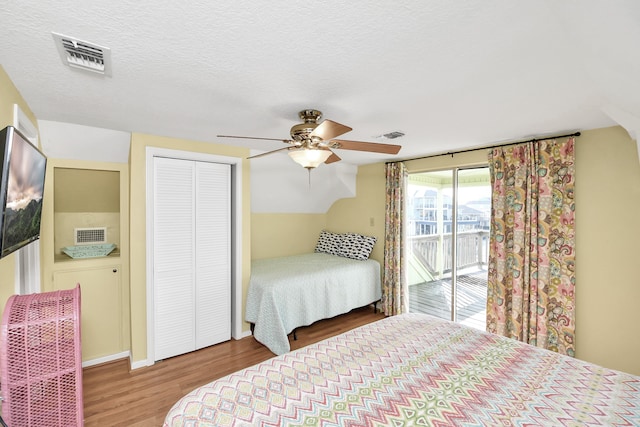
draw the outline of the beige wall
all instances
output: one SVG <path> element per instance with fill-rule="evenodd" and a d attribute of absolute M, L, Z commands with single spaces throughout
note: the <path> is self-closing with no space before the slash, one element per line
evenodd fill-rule
<path fill-rule="evenodd" d="M 224 156 L 244 158 L 249 157 L 249 150 L 245 148 L 133 133 L 131 140 L 130 165 L 130 273 L 131 303 L 131 353 L 133 362 L 139 362 L 147 358 L 146 291 L 146 147 L 153 147 L 220 155 Z M 243 296 L 246 296 L 250 272 L 251 236 L 249 161 L 243 159 L 242 166 L 242 212 L 242 253 Z M 244 330 L 248 330 L 248 324 L 244 324 Z M 242 304 L 244 312 L 244 300 Z"/>
<path fill-rule="evenodd" d="M 18 104 L 22 110 L 37 127 L 37 122 L 35 117 L 17 89 L 0 64 L 0 129 L 13 124 L 13 112 L 14 104 Z M 15 293 L 15 254 L 12 254 L 0 260 L 0 316 L 9 297 Z"/>
<path fill-rule="evenodd" d="M 382 264 L 385 208 L 385 194 L 384 163 L 359 167 L 357 178 L 357 197 L 341 199 L 334 203 L 326 214 L 252 214 L 252 259 L 257 259 L 300 254 L 313 252 L 320 232 L 324 229 L 336 233 L 352 232 L 379 237 L 371 256 Z"/>
<path fill-rule="evenodd" d="M 333 205 L 327 213 L 327 229 L 333 232 L 353 232 L 378 238 L 370 258 L 377 260 L 382 266 L 384 249 L 385 199 L 386 201 L 384 163 L 359 166 L 356 181 L 356 197 L 338 200 Z"/>
<path fill-rule="evenodd" d="M 640 238 L 640 222 L 637 218 L 640 207 L 640 165 L 636 145 L 621 127 L 613 127 L 583 132 L 576 144 L 576 341 L 578 358 L 612 368 L 640 375 L 640 324 L 637 305 L 640 300 L 640 274 L 637 269 L 637 243 Z M 384 164 L 361 166 L 358 172 L 357 198 L 337 201 L 327 214 L 327 228 L 342 231 L 354 230 L 382 236 L 385 228 L 379 218 L 384 218 Z M 445 169 L 454 166 L 474 166 L 486 164 L 486 150 L 478 150 L 451 156 L 442 156 L 406 162 L 409 172 Z M 382 260 L 383 246 L 376 244 L 374 259 Z M 371 216 L 375 221 L 375 227 L 368 226 Z"/>
<path fill-rule="evenodd" d="M 320 232 L 324 229 L 336 233 L 352 232 L 379 237 L 372 253 L 372 258 L 382 262 L 383 250 L 385 192 L 384 163 L 359 167 L 356 181 L 357 197 L 341 199 L 334 203 L 326 214 L 252 214 L 252 259 L 256 259 L 307 253 L 313 252 Z"/>
<path fill-rule="evenodd" d="M 640 375 L 640 312 L 638 305 L 640 298 L 640 276 L 637 252 L 640 229 L 638 214 L 640 210 L 640 166 L 636 144 L 621 127 L 614 127 L 584 132 L 576 144 L 576 333 L 576 357 L 612 368 Z"/>
<path fill-rule="evenodd" d="M 326 227 L 326 214 L 294 214 L 252 213 L 251 218 L 251 259 L 258 259 L 294 255 L 313 252 L 320 231 Z"/>

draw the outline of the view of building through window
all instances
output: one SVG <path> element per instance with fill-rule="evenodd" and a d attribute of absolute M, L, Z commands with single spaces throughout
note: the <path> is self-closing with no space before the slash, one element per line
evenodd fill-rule
<path fill-rule="evenodd" d="M 455 321 L 485 330 L 488 250 L 491 204 L 491 192 L 489 172 L 487 167 L 468 169 L 459 169 L 411 174 L 407 191 L 407 225 L 409 304 L 410 312 L 420 312 Z M 457 238 L 453 242 L 453 230 Z M 454 269 L 454 255 L 456 260 Z"/>

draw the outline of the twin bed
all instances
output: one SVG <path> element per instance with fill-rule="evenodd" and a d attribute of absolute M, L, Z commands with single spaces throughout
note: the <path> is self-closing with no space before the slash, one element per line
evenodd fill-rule
<path fill-rule="evenodd" d="M 254 338 L 265 345 L 276 355 L 283 354 L 290 350 L 288 335 L 298 327 L 309 325 L 319 320 L 333 317 L 359 307 L 374 303 L 381 298 L 380 267 L 378 262 L 372 259 L 358 260 L 322 253 L 312 253 L 302 255 L 253 261 L 245 318 L 252 326 Z"/>
<path fill-rule="evenodd" d="M 252 261 L 252 269 L 246 303 L 245 320 L 251 324 L 254 338 L 266 346 L 276 355 L 284 354 L 290 350 L 288 334 L 295 331 L 297 327 L 307 326 L 317 321 L 343 314 L 353 309 L 377 302 L 381 297 L 380 264 L 369 257 L 378 238 L 354 233 L 334 233 L 323 229 L 319 236 L 314 253 L 293 256 L 256 260 Z"/>
<path fill-rule="evenodd" d="M 618 372 L 502 337 L 422 314 L 405 314 L 387 318 L 247 368 L 198 388 L 177 402 L 167 415 L 163 426 L 299 426 L 306 425 L 339 426 L 512 426 L 640 426 L 640 377 Z"/>

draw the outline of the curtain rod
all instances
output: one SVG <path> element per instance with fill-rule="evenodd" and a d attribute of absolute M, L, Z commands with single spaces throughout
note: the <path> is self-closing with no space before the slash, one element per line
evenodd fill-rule
<path fill-rule="evenodd" d="M 533 142 L 545 140 L 561 138 L 568 137 L 576 137 L 581 135 L 580 130 L 574 133 L 554 136 L 535 138 L 527 140 L 487 146 L 456 151 L 430 155 L 394 161 L 389 161 L 384 163 L 395 163 L 399 161 L 403 162 L 408 161 L 418 160 L 442 156 L 459 154 L 473 151 L 489 149 Z"/>

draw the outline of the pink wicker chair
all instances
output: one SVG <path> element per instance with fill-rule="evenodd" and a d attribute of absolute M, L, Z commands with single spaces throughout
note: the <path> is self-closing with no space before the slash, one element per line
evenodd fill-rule
<path fill-rule="evenodd" d="M 0 376 L 3 401 L 2 415 L 7 425 L 28 427 L 83 426 L 83 406 L 80 325 L 80 285 L 73 289 L 21 296 L 15 295 L 8 300 L 3 314 L 0 349 Z"/>

